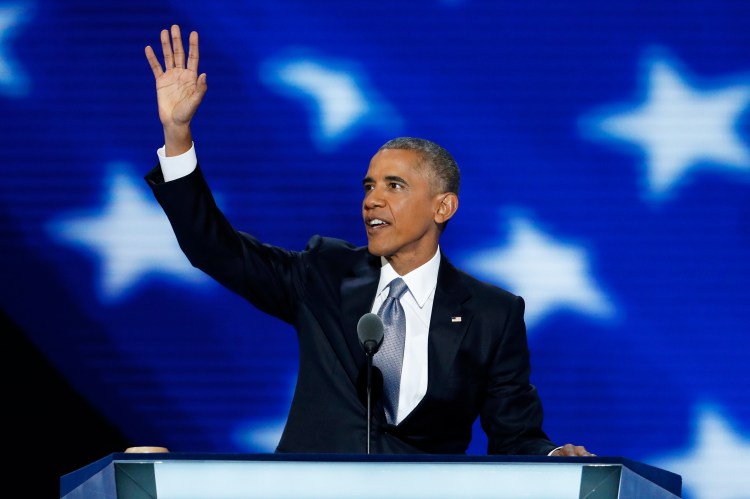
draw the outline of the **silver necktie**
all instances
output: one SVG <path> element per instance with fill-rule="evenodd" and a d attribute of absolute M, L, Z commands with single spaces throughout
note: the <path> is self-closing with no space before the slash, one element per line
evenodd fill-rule
<path fill-rule="evenodd" d="M 383 321 L 384 327 L 384 337 L 382 346 L 373 358 L 373 364 L 381 370 L 383 377 L 384 404 L 387 420 L 390 424 L 395 424 L 397 416 L 401 375 L 404 351 L 406 322 L 404 310 L 400 302 L 400 297 L 409 289 L 401 278 L 396 278 L 389 284 L 390 290 L 388 296 L 377 313 Z"/>

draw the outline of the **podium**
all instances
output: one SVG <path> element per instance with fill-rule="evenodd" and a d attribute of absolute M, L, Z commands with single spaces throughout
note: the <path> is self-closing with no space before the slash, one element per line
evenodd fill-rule
<path fill-rule="evenodd" d="M 244 499 L 261 498 L 390 499 L 426 497 L 433 499 L 445 498 L 560 499 L 668 499 L 681 497 L 682 480 L 679 475 L 635 461 L 617 457 L 475 456 L 298 455 L 276 454 L 186 454 L 173 452 L 152 454 L 114 453 L 71 473 L 62 476 L 60 480 L 61 499 Z"/>

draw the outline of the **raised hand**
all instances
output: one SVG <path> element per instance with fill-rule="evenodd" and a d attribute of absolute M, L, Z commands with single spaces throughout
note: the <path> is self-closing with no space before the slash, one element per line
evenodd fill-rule
<path fill-rule="evenodd" d="M 192 146 L 189 124 L 207 90 L 206 74 L 198 74 L 199 51 L 198 33 L 194 31 L 190 33 L 187 60 L 183 47 L 179 25 L 173 25 L 170 31 L 162 30 L 160 36 L 164 60 L 163 69 L 150 45 L 145 48 L 145 54 L 155 76 L 159 117 L 164 128 L 166 151 L 168 156 L 180 154 Z"/>

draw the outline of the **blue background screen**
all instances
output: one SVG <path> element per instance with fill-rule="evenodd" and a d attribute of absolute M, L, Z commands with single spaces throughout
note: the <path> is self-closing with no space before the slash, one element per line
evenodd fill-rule
<path fill-rule="evenodd" d="M 188 452 L 272 452 L 278 440 L 296 380 L 297 346 L 292 327 L 266 316 L 189 265 L 142 177 L 157 163 L 156 151 L 163 143 L 152 74 L 142 50 L 151 44 L 160 56 L 159 31 L 175 23 L 201 34 L 201 72 L 207 72 L 209 90 L 193 122 L 196 153 L 218 201 L 231 223 L 269 243 L 300 251 L 314 233 L 366 244 L 360 213 L 361 182 L 371 156 L 387 139 L 404 135 L 428 138 L 451 150 L 462 171 L 461 207 L 442 238 L 442 249 L 455 265 L 524 297 L 534 382 L 545 404 L 545 430 L 554 441 L 585 444 L 594 453 L 636 459 L 683 475 L 685 498 L 748 498 L 750 450 L 749 330 L 750 228 L 750 5 L 744 0 L 483 1 L 273 2 L 20 1 L 0 1 L 0 148 L 0 260 L 2 309 L 71 386 L 132 442 Z M 470 453 L 484 454 L 487 441 L 477 425 Z"/>

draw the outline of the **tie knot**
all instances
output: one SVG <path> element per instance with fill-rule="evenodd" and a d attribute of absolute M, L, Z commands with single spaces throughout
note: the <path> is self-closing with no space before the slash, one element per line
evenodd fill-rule
<path fill-rule="evenodd" d="M 402 278 L 395 278 L 389 285 L 390 290 L 388 298 L 393 298 L 399 300 L 404 293 L 408 290 L 408 287 Z"/>

